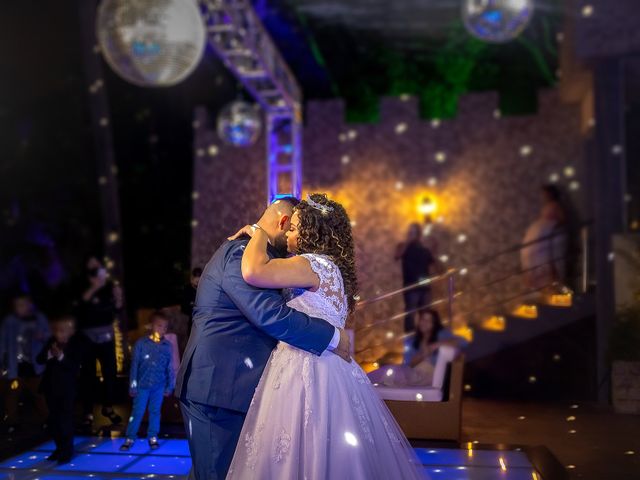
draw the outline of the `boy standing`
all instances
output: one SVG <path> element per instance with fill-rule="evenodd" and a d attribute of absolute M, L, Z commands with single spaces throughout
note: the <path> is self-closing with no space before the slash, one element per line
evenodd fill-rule
<path fill-rule="evenodd" d="M 52 335 L 40 353 L 37 358 L 38 363 L 46 365 L 40 388 L 45 397 L 49 411 L 49 424 L 56 447 L 55 451 L 46 460 L 56 461 L 60 464 L 68 463 L 73 455 L 73 439 L 74 433 L 73 416 L 77 385 L 77 378 L 82 354 L 80 344 L 75 334 L 75 326 L 73 318 L 67 316 L 54 320 L 51 325 Z"/>
<path fill-rule="evenodd" d="M 125 452 L 130 449 L 135 440 L 148 403 L 149 407 L 149 421 L 148 434 L 149 444 L 153 450 L 159 447 L 157 436 L 159 432 L 161 408 L 164 397 L 171 394 L 175 386 L 175 373 L 172 366 L 172 347 L 170 342 L 164 338 L 168 328 L 168 319 L 165 314 L 160 311 L 156 311 L 151 316 L 152 333 L 142 338 L 136 342 L 133 353 L 130 375 L 129 392 L 134 399 L 133 409 L 126 432 L 126 440 L 120 449 Z"/>

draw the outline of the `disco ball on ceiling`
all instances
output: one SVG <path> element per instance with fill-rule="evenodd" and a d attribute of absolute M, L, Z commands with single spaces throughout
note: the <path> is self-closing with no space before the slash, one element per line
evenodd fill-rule
<path fill-rule="evenodd" d="M 102 51 L 107 62 L 115 72 L 129 82 L 141 86 L 170 86 L 178 83 L 187 77 L 198 65 L 203 54 L 206 39 L 203 21 L 196 0 L 102 0 L 97 17 L 97 36 Z"/>
<path fill-rule="evenodd" d="M 234 101 L 223 108 L 218 117 L 217 124 L 217 131 L 220 138 L 226 143 L 235 146 L 243 147 L 252 145 L 259 137 L 262 125 L 261 112 L 258 105 L 252 105 L 243 101 Z"/>
<path fill-rule="evenodd" d="M 465 26 L 470 33 L 481 40 L 490 42 L 501 43 L 514 39 L 523 31 L 530 22 L 533 12 L 533 0 L 463 0 L 462 13 Z"/>

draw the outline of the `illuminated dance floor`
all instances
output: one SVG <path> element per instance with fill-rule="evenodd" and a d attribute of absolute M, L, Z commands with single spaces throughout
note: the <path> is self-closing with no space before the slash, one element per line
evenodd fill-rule
<path fill-rule="evenodd" d="M 160 439 L 160 448 L 152 452 L 144 439 L 138 440 L 129 452 L 119 452 L 123 439 L 76 437 L 76 454 L 71 463 L 60 466 L 53 462 L 49 462 L 45 459 L 54 449 L 53 442 L 43 444 L 30 451 L 0 463 L 0 480 L 26 479 L 33 480 L 62 480 L 76 478 L 92 478 L 96 480 L 116 480 L 148 478 L 161 479 L 186 479 L 191 465 L 187 441 L 183 439 Z M 542 480 L 541 476 L 535 472 L 525 453 L 520 451 L 476 450 L 466 450 L 443 448 L 416 448 L 417 453 L 432 480 Z"/>

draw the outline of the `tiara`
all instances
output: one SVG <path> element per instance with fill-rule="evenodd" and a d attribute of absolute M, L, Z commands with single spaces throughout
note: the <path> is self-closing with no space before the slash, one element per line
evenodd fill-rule
<path fill-rule="evenodd" d="M 330 206 L 321 204 L 312 200 L 311 195 L 307 195 L 307 203 L 312 207 L 320 211 L 324 214 L 328 214 L 334 210 L 334 208 Z"/>

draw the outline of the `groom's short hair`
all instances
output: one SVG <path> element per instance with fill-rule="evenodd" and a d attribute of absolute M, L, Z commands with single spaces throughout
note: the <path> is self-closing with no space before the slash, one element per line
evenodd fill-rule
<path fill-rule="evenodd" d="M 293 209 L 294 208 L 300 203 L 299 199 L 293 196 L 284 196 L 277 198 L 271 203 L 273 204 L 279 201 L 289 203 Z"/>

